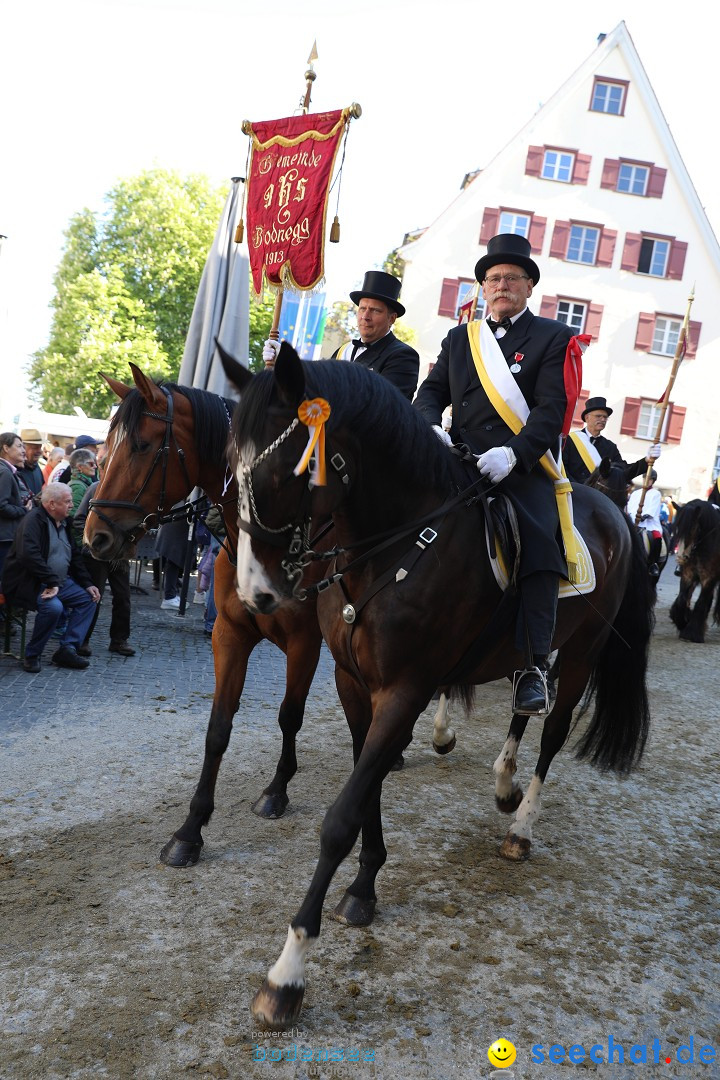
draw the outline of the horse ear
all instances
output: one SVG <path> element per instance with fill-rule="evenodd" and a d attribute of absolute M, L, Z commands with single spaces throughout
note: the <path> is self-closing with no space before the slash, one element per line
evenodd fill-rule
<path fill-rule="evenodd" d="M 599 469 L 600 475 L 606 480 L 610 474 L 612 465 L 611 459 L 608 457 L 603 457 L 600 462 Z"/>
<path fill-rule="evenodd" d="M 135 385 L 146 402 L 151 406 L 158 406 L 163 405 L 165 401 L 165 397 L 155 382 L 147 376 L 133 363 L 129 362 Z"/>
<path fill-rule="evenodd" d="M 253 377 L 252 373 L 243 365 L 233 358 L 222 346 L 216 337 L 215 344 L 221 359 L 224 371 L 228 379 L 238 391 L 242 392 L 247 386 Z"/>
<path fill-rule="evenodd" d="M 132 388 L 113 378 L 101 372 L 100 375 L 118 397 L 122 400 L 132 391 Z"/>
<path fill-rule="evenodd" d="M 306 392 L 305 376 L 301 361 L 296 351 L 287 342 L 283 342 L 279 351 L 274 370 L 277 388 L 283 401 L 294 408 L 305 398 Z"/>
<path fill-rule="evenodd" d="M 671 501 L 673 507 L 677 512 L 681 509 L 683 504 L 677 502 L 673 499 L 669 500 Z"/>

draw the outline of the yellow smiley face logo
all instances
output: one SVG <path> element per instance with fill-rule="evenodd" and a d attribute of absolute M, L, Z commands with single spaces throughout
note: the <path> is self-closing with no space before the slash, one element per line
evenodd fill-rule
<path fill-rule="evenodd" d="M 488 1049 L 488 1058 L 491 1064 L 497 1068 L 505 1068 L 511 1066 L 516 1059 L 516 1050 L 513 1044 L 507 1040 L 502 1038 L 495 1041 Z"/>

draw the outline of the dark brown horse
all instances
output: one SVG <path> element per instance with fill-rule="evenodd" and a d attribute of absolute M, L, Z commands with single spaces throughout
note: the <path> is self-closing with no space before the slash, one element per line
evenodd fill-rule
<path fill-rule="evenodd" d="M 254 376 L 225 356 L 226 372 L 243 393 L 233 420 L 242 533 L 238 554 L 238 589 L 246 604 L 257 613 L 280 612 L 292 596 L 283 564 L 294 558 L 301 567 L 309 555 L 290 555 L 297 538 L 307 534 L 307 519 L 332 515 L 341 549 L 318 600 L 319 624 L 336 661 L 336 683 L 352 734 L 355 768 L 322 823 L 319 861 L 310 888 L 290 928 L 284 949 L 252 1004 L 257 1021 L 278 1029 L 298 1017 L 303 997 L 305 956 L 311 940 L 319 935 L 323 902 L 332 877 L 362 831 L 359 872 L 335 913 L 350 925 L 368 925 L 374 916 L 376 875 L 386 860 L 380 805 L 382 784 L 394 760 L 410 742 L 414 724 L 437 688 L 460 688 L 469 698 L 471 685 L 510 677 L 524 663 L 513 642 L 517 597 L 497 585 L 481 536 L 482 518 L 474 504 L 480 480 L 439 441 L 426 422 L 393 387 L 356 365 L 328 362 L 304 363 L 284 344 L 273 371 Z M 553 758 L 569 737 L 573 710 L 587 689 L 596 706 L 579 745 L 579 754 L 600 768 L 626 773 L 639 761 L 649 727 L 645 664 L 653 620 L 645 570 L 627 518 L 603 495 L 581 486 L 574 495 L 574 516 L 588 547 L 597 585 L 589 597 L 574 595 L 560 600 L 555 645 L 561 653 L 557 699 L 543 726 L 540 756 L 526 796 L 514 781 L 517 748 L 529 718 L 514 715 L 506 742 L 495 765 L 497 802 L 503 810 L 518 812 L 501 849 L 510 858 L 524 858 L 529 852 L 544 781 Z M 327 411 L 325 456 L 327 484 L 302 467 L 308 444 L 307 414 Z M 273 541 L 285 534 L 285 551 Z"/>
<path fill-rule="evenodd" d="M 676 554 L 680 576 L 679 593 L 670 610 L 670 617 L 678 629 L 680 639 L 698 643 L 704 643 L 714 593 L 718 590 L 714 613 L 714 623 L 720 625 L 720 507 L 710 500 L 694 499 L 680 507 L 674 521 L 674 539 L 677 545 Z M 693 593 L 699 588 L 700 592 L 692 607 Z"/>
<path fill-rule="evenodd" d="M 109 377 L 106 381 L 122 400 L 109 430 L 107 465 L 85 526 L 85 539 L 95 557 L 105 560 L 131 556 L 137 539 L 198 486 L 216 503 L 225 506 L 229 551 L 234 552 L 237 542 L 237 486 L 225 458 L 231 414 L 235 404 L 203 390 L 156 384 L 131 363 L 134 388 Z M 213 631 L 215 692 L 207 734 L 202 772 L 186 819 L 162 850 L 160 859 L 171 867 L 196 864 L 203 844 L 202 831 L 213 813 L 215 788 L 222 759 L 228 746 L 234 717 L 238 709 L 251 653 L 263 639 L 271 641 L 287 655 L 286 689 L 277 720 L 282 732 L 282 749 L 275 775 L 252 807 L 259 817 L 280 818 L 288 804 L 287 786 L 297 770 L 296 737 L 302 725 L 305 703 L 319 659 L 321 640 L 314 600 L 304 603 L 292 599 L 273 615 L 251 615 L 237 597 L 234 567 L 222 547 L 215 562 L 215 597 L 218 614 Z M 323 568 L 317 565 L 308 571 L 308 580 L 322 576 Z"/>

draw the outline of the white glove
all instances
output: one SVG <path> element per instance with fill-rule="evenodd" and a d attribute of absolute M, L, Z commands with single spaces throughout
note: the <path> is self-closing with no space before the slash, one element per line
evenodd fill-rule
<path fill-rule="evenodd" d="M 655 460 L 660 457 L 661 451 L 661 443 L 656 443 L 651 445 L 649 449 L 646 457 L 649 459 Z"/>
<path fill-rule="evenodd" d="M 432 425 L 432 429 L 436 434 L 439 439 L 448 446 L 453 446 L 449 433 L 444 430 L 441 426 L 437 425 Z"/>
<path fill-rule="evenodd" d="M 492 448 L 478 457 L 477 466 L 482 475 L 488 477 L 491 483 L 495 484 L 506 478 L 515 466 L 517 459 L 513 450 L 509 447 L 503 447 Z"/>
<path fill-rule="evenodd" d="M 262 354 L 262 358 L 266 366 L 273 366 L 276 360 L 280 347 L 281 342 L 269 339 L 265 341 Z"/>

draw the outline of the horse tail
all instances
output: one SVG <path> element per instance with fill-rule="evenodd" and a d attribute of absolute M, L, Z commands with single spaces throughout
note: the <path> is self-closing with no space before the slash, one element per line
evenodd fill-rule
<path fill-rule="evenodd" d="M 653 591 L 650 584 L 644 547 L 632 522 L 624 515 L 631 541 L 630 570 L 624 594 L 611 631 L 592 672 L 578 719 L 585 713 L 594 697 L 595 707 L 591 720 L 576 749 L 576 756 L 589 762 L 603 771 L 614 771 L 622 775 L 629 773 L 641 760 L 649 729 L 650 716 L 646 680 L 649 644 L 655 622 Z"/>
<path fill-rule="evenodd" d="M 720 625 L 720 585 L 719 583 L 716 589 L 716 594 L 715 605 L 713 615 L 713 621 L 715 625 Z"/>

